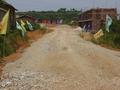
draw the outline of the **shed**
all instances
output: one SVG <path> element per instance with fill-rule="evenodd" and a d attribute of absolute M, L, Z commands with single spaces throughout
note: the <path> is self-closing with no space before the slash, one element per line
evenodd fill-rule
<path fill-rule="evenodd" d="M 15 11 L 16 11 L 15 7 L 14 7 L 10 4 L 4 1 L 1 1 L 0 4 L 0 21 L 1 21 L 3 17 L 8 10 L 10 10 L 10 14 L 9 27 L 11 28 L 15 28 L 16 26 L 16 16 Z"/>
<path fill-rule="evenodd" d="M 105 23 L 106 15 L 108 15 L 112 17 L 113 19 L 117 19 L 117 9 L 115 8 L 98 8 L 94 9 L 91 9 L 84 12 L 80 14 L 78 18 L 79 18 L 79 24 L 81 27 L 85 27 L 84 26 L 88 28 L 90 31 L 94 31 L 95 32 L 99 30 L 103 25 Z"/>
<path fill-rule="evenodd" d="M 30 22 L 34 22 L 34 23 L 38 20 L 36 18 L 29 15 L 21 15 L 23 16 L 19 16 L 18 15 L 17 20 L 24 20 L 22 21 L 26 20 Z"/>

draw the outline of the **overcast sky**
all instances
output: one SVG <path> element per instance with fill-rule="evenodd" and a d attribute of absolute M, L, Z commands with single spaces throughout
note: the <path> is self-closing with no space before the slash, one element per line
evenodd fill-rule
<path fill-rule="evenodd" d="M 119 8 L 120 2 L 120 0 L 5 0 L 7 1 L 17 8 L 19 11 L 25 11 L 34 10 L 38 11 L 47 10 L 56 10 L 60 8 L 69 8 L 67 9 L 71 8 L 75 8 L 79 10 L 82 8 L 83 9 L 87 9 L 97 7 L 117 7 L 120 12 L 120 6 Z"/>

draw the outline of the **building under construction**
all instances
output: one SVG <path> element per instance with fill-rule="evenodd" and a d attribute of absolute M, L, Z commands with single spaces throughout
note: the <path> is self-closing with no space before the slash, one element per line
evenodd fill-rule
<path fill-rule="evenodd" d="M 95 9 L 91 9 L 84 12 L 80 14 L 78 18 L 79 18 L 79 25 L 82 27 L 86 28 L 86 30 L 93 31 L 95 32 L 100 29 L 105 22 L 106 16 L 107 15 L 111 16 L 113 19 L 117 19 L 117 9 L 115 8 L 109 8 L 111 9 L 107 8 L 99 8 Z"/>

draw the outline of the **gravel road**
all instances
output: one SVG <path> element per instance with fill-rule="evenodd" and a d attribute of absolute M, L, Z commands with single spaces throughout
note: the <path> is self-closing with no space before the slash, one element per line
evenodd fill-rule
<path fill-rule="evenodd" d="M 8 64 L 4 67 L 2 78 L 0 82 L 0 90 L 120 90 L 120 52 L 115 51 L 103 48 L 88 41 L 83 40 L 79 35 L 79 31 L 77 31 L 69 26 L 65 25 L 55 26 L 55 31 L 52 32 L 43 36 L 43 38 L 32 44 L 31 47 L 27 48 L 22 55 L 22 57 L 16 61 Z"/>

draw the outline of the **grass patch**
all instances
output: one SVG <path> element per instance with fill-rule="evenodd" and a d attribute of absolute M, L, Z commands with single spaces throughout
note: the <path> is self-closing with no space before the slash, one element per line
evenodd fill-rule
<path fill-rule="evenodd" d="M 110 28 L 110 32 L 107 32 L 105 29 L 105 27 L 103 27 L 104 32 L 104 36 L 103 36 L 97 40 L 93 40 L 94 43 L 102 45 L 106 45 L 106 46 L 118 49 L 120 49 L 120 21 L 114 20 L 113 19 L 113 23 Z"/>
<path fill-rule="evenodd" d="M 5 36 L 0 36 L 0 57 L 2 57 L 4 53 L 4 56 L 7 56 L 15 52 L 16 52 L 16 51 L 23 43 L 27 43 L 28 42 L 27 37 L 28 36 L 22 37 L 20 31 L 18 30 L 9 30 L 8 34 Z"/>

